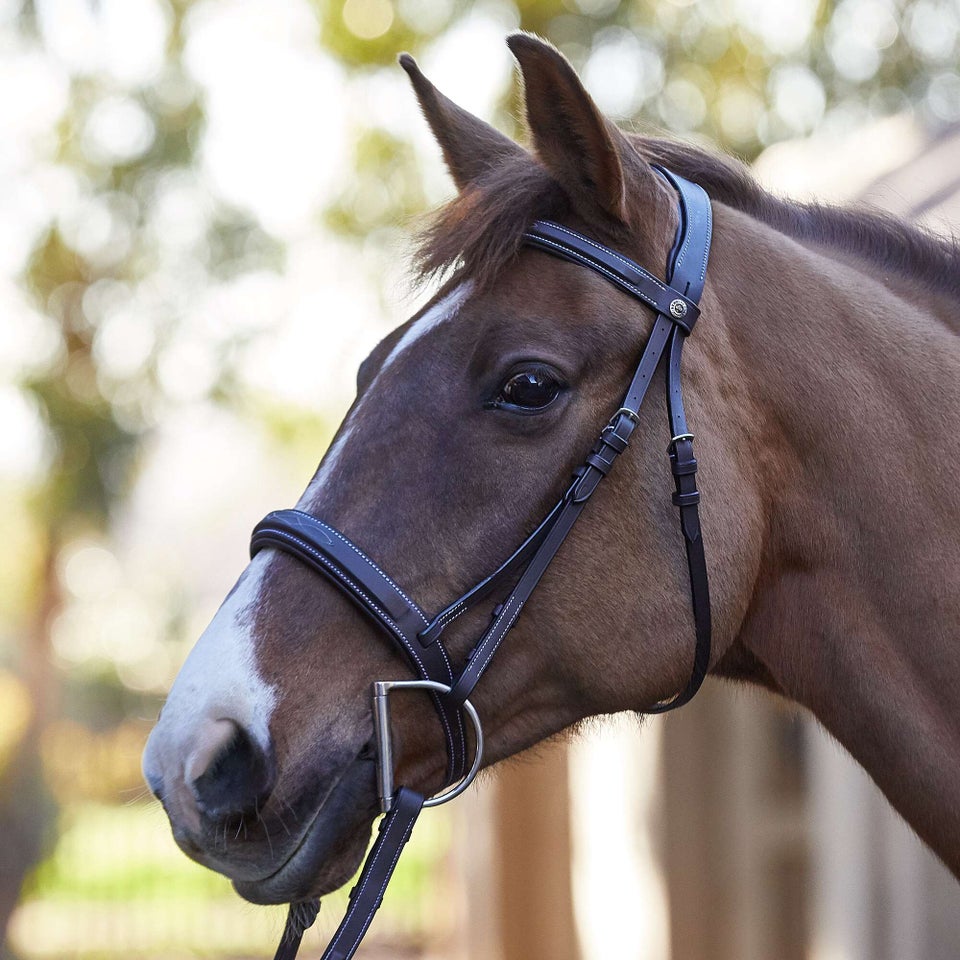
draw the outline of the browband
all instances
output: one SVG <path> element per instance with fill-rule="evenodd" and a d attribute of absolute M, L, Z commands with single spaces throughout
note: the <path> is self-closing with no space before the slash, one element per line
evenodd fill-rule
<path fill-rule="evenodd" d="M 681 292 L 657 279 L 634 262 L 559 224 L 536 220 L 523 238 L 526 244 L 594 270 L 659 313 L 670 317 L 689 334 L 700 313 L 697 303 Z"/>

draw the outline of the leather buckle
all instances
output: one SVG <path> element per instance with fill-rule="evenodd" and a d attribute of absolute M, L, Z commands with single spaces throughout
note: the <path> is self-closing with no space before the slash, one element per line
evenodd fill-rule
<path fill-rule="evenodd" d="M 683 433 L 673 436 L 667 446 L 667 452 L 671 453 L 675 451 L 675 445 L 682 440 L 688 440 L 693 441 L 696 436 L 692 433 Z"/>
<path fill-rule="evenodd" d="M 639 422 L 639 416 L 637 412 L 627 407 L 621 407 L 615 411 L 608 421 L 605 429 L 613 429 L 617 426 L 618 419 L 621 415 L 626 416 L 632 423 L 635 427 Z"/>

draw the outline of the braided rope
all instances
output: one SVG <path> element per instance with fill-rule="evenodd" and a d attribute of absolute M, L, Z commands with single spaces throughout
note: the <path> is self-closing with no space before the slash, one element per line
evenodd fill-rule
<path fill-rule="evenodd" d="M 304 933 L 315 921 L 319 912 L 320 904 L 319 900 L 314 899 L 297 903 L 290 904 L 283 934 L 275 955 L 274 960 L 295 960 Z"/>

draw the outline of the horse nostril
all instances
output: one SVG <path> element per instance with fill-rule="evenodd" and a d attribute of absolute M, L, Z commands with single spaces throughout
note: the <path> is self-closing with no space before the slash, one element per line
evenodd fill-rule
<path fill-rule="evenodd" d="M 275 781 L 275 770 L 271 754 L 260 746 L 243 727 L 230 719 L 220 719 L 208 726 L 186 765 L 186 780 L 201 812 L 208 817 L 218 819 L 233 815 L 242 815 L 256 812 L 269 796 Z"/>

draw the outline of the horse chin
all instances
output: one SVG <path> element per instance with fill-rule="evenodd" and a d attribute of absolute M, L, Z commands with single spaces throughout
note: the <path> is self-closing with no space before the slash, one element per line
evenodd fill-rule
<path fill-rule="evenodd" d="M 319 808 L 299 844 L 275 872 L 264 878 L 255 880 L 233 880 L 233 886 L 237 893 L 249 902 L 266 905 L 297 902 L 325 895 L 346 883 L 358 868 L 369 841 L 371 826 L 379 810 L 370 790 L 371 776 L 369 763 L 356 762 L 347 772 Z"/>

